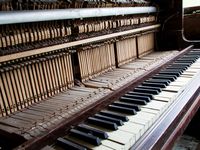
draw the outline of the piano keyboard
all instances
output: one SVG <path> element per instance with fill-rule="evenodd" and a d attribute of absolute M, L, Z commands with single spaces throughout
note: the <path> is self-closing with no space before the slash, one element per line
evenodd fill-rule
<path fill-rule="evenodd" d="M 52 149 L 70 149 L 83 150 L 88 149 L 103 150 L 124 149 L 128 149 L 135 144 L 138 139 L 151 127 L 154 123 L 166 110 L 171 104 L 176 102 L 176 99 L 195 83 L 195 81 L 198 77 L 200 69 L 200 51 L 191 51 L 190 52 L 177 59 L 177 60 L 167 66 L 167 67 L 143 82 L 143 83 L 132 90 L 128 92 L 124 95 L 118 100 L 109 105 L 106 109 L 101 111 L 90 117 L 84 122 L 72 128 L 66 136 L 58 138 L 55 145 L 52 146 Z"/>

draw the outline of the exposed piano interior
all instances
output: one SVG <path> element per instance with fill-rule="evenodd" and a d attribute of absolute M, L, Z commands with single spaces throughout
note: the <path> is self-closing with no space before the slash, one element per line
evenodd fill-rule
<path fill-rule="evenodd" d="M 199 107 L 200 101 L 199 97 L 200 71 L 200 57 L 199 42 L 185 40 L 183 33 L 183 14 L 182 1 L 170 0 L 76 0 L 28 0 L 24 1 L 18 0 L 0 0 L 0 149 L 53 149 L 94 149 L 98 150 L 129 149 L 168 149 L 172 147 L 175 141 L 183 132 Z"/>

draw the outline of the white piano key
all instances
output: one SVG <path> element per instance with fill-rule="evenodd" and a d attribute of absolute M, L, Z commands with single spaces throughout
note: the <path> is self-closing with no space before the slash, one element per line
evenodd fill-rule
<path fill-rule="evenodd" d="M 160 92 L 157 96 L 156 94 L 154 97 L 156 100 L 158 97 L 169 98 L 167 99 L 171 100 L 175 97 L 176 93 L 173 92 L 164 91 Z"/>
<path fill-rule="evenodd" d="M 120 130 L 116 130 L 118 131 L 113 131 L 107 132 L 108 136 L 109 136 L 108 139 L 110 140 L 121 144 L 124 145 L 125 150 L 126 149 L 128 149 L 135 143 L 136 139 L 136 138 L 133 133 L 132 135 L 131 133 Z"/>
<path fill-rule="evenodd" d="M 102 145 L 107 147 L 111 149 L 118 150 L 125 150 L 125 147 L 122 145 L 118 143 L 108 140 L 102 140 Z M 103 150 L 103 149 L 102 148 L 102 150 Z"/>
<path fill-rule="evenodd" d="M 143 125 L 146 131 L 150 126 L 150 123 L 148 119 L 143 118 L 139 118 L 135 117 L 136 118 L 131 118 L 133 119 L 129 120 L 129 122 L 133 122 L 134 123 Z"/>
<path fill-rule="evenodd" d="M 157 95 L 155 95 L 153 96 L 154 100 L 166 102 L 170 102 L 171 100 L 171 98 L 168 98 Z"/>
<path fill-rule="evenodd" d="M 174 92 L 179 92 L 182 88 L 182 86 L 179 86 L 171 85 L 172 81 L 167 87 L 163 89 L 163 91 Z"/>
<path fill-rule="evenodd" d="M 75 137 L 67 136 L 65 138 L 70 140 L 71 141 L 80 145 L 86 147 L 90 149 L 97 150 L 105 150 L 103 149 L 108 150 L 113 150 L 113 149 L 103 145 L 104 144 L 102 144 L 98 146 L 96 146 L 84 141 L 85 140 L 81 140 Z"/>
<path fill-rule="evenodd" d="M 161 113 L 166 109 L 167 103 L 166 102 L 156 101 L 157 100 L 153 100 L 146 105 L 142 106 L 142 107 L 150 109 L 156 110 L 160 111 L 157 113 Z"/>
<path fill-rule="evenodd" d="M 200 69 L 196 69 L 191 67 L 190 67 L 184 72 L 190 72 L 191 74 L 195 74 L 200 71 L 198 70 Z"/>
<path fill-rule="evenodd" d="M 172 82 L 168 85 L 173 86 L 177 86 L 181 87 L 181 88 L 185 86 L 187 82 L 175 81 L 177 82 Z"/>
<path fill-rule="evenodd" d="M 135 138 L 135 140 L 137 140 L 142 136 L 140 135 L 144 134 L 145 130 L 145 126 L 140 124 L 138 124 L 131 122 L 125 122 L 124 125 L 119 127 L 119 131 L 120 130 L 133 134 L 133 135 Z"/>
<path fill-rule="evenodd" d="M 105 141 L 112 141 L 112 142 L 120 144 L 122 148 L 126 149 L 126 150 L 128 149 L 135 143 L 136 139 L 135 135 L 131 133 L 129 133 L 125 131 L 119 129 L 115 131 L 112 131 L 108 129 L 100 127 L 95 125 L 92 125 L 88 124 L 91 126 L 98 129 L 103 131 L 107 133 L 108 135 L 108 139 L 104 140 Z"/>
<path fill-rule="evenodd" d="M 113 150 L 113 148 L 108 148 L 110 147 L 104 146 L 103 144 L 99 146 L 93 148 L 93 150 Z"/>
<path fill-rule="evenodd" d="M 130 121 L 134 121 L 136 117 L 137 118 L 141 118 L 148 121 L 148 124 L 152 125 L 152 123 L 156 120 L 157 116 L 157 114 L 153 114 L 148 112 L 148 109 L 147 111 L 143 110 L 145 111 L 141 111 L 136 114 L 137 115 L 127 116 Z"/>

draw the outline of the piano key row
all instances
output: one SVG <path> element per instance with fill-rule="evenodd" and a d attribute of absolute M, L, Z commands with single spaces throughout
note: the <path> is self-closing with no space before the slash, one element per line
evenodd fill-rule
<path fill-rule="evenodd" d="M 62 138 L 58 138 L 54 149 L 60 148 L 83 149 L 121 149 L 129 149 L 136 141 L 152 124 L 166 109 L 176 98 L 188 84 L 200 71 L 200 66 L 199 68 L 200 60 L 200 52 L 191 51 L 168 66 L 157 74 L 146 80 L 139 86 L 130 91 L 122 97 L 117 101 L 108 106 L 107 110 L 103 110 L 93 116 L 88 118 L 85 122 L 70 130 L 68 135 Z M 138 103 L 138 99 L 139 100 L 144 103 Z M 79 128 L 80 125 L 83 128 Z M 100 134 L 96 134 L 97 131 Z"/>

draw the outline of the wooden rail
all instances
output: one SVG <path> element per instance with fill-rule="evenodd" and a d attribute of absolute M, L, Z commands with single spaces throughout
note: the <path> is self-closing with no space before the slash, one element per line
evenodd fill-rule
<path fill-rule="evenodd" d="M 95 37 L 81 40 L 77 41 L 70 42 L 62 44 L 45 47 L 31 50 L 17 53 L 1 56 L 0 57 L 0 63 L 12 60 L 21 58 L 30 56 L 39 54 L 48 52 L 57 50 L 71 47 L 76 46 L 83 44 L 99 41 L 107 39 L 116 38 L 114 37 L 122 36 L 130 34 L 138 33 L 150 30 L 156 29 L 160 27 L 160 24 L 155 24 L 157 25 L 152 25 L 150 26 L 133 29 L 121 32 L 114 33 L 100 36 Z"/>

